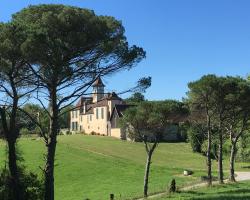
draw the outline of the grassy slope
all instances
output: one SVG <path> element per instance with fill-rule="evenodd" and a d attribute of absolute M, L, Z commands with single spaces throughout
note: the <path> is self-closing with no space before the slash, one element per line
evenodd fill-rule
<path fill-rule="evenodd" d="M 250 198 L 250 183 L 248 180 L 247 182 L 243 182 L 234 184 L 228 184 L 220 186 L 216 186 L 209 188 L 202 188 L 187 192 L 176 193 L 176 194 L 160 198 L 154 199 L 157 200 L 168 200 L 166 199 L 175 200 L 202 200 L 206 199 L 207 200 L 249 200 Z"/>
<path fill-rule="evenodd" d="M 122 199 L 127 199 L 137 196 L 141 196 L 143 180 L 145 160 L 145 153 L 144 146 L 139 143 L 134 143 L 123 141 L 108 137 L 75 135 L 71 136 L 60 136 L 58 142 L 56 160 L 55 180 L 56 188 L 56 200 L 76 200 L 89 198 L 95 200 L 99 200 L 108 199 L 109 194 L 113 193 Z M 153 156 L 153 161 L 151 173 L 149 189 L 151 193 L 164 190 L 172 178 L 176 178 L 178 186 L 197 180 L 198 176 L 205 175 L 205 158 L 192 152 L 189 144 L 181 143 L 168 143 L 160 144 Z M 19 140 L 19 150 L 24 153 L 25 164 L 27 168 L 37 173 L 41 173 L 39 167 L 44 165 L 43 155 L 45 151 L 44 145 L 41 140 L 24 139 Z M 182 177 L 183 169 L 190 169 L 195 171 L 193 177 Z M 4 142 L 0 143 L 0 156 L 4 161 Z"/>

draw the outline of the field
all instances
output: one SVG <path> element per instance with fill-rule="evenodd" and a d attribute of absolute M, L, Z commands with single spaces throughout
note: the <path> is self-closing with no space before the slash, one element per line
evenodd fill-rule
<path fill-rule="evenodd" d="M 110 193 L 114 193 L 117 199 L 130 199 L 142 196 L 142 191 L 145 161 L 146 157 L 144 146 L 140 143 L 136 143 L 124 141 L 108 137 L 76 135 L 70 136 L 59 136 L 57 149 L 55 174 L 56 196 L 56 200 L 83 200 L 87 198 L 94 200 L 101 200 L 108 199 Z M 149 188 L 149 193 L 155 193 L 161 191 L 165 191 L 167 186 L 172 178 L 176 179 L 178 188 L 189 183 L 199 181 L 199 177 L 206 174 L 205 169 L 206 165 L 205 158 L 198 154 L 192 152 L 189 144 L 185 143 L 161 143 L 153 156 L 153 160 Z M 43 141 L 39 139 L 29 138 L 21 138 L 18 143 L 18 147 L 24 156 L 24 163 L 28 170 L 41 174 L 40 168 L 44 163 L 44 154 L 45 150 Z M 5 158 L 5 142 L 0 142 L 0 153 L 3 167 Z M 194 171 L 194 175 L 190 177 L 183 177 L 182 173 L 184 169 L 189 169 Z M 242 170 L 243 163 L 237 163 L 237 170 Z M 225 162 L 225 166 L 228 167 L 228 162 Z"/>

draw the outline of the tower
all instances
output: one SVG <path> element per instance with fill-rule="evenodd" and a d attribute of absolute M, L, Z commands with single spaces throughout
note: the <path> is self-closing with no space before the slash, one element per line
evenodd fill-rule
<path fill-rule="evenodd" d="M 92 95 L 93 99 L 93 103 L 96 103 L 97 102 L 104 97 L 104 88 L 105 86 L 102 81 L 100 77 L 100 75 L 93 84 L 92 86 L 93 88 L 93 93 Z"/>

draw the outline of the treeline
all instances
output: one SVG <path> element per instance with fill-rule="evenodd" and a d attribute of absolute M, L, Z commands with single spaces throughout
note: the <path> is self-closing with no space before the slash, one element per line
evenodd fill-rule
<path fill-rule="evenodd" d="M 21 107 L 22 111 L 18 111 L 18 118 L 20 126 L 19 127 L 20 131 L 20 135 L 24 136 L 27 135 L 33 135 L 42 136 L 40 135 L 41 131 L 40 128 L 37 124 L 38 121 L 41 127 L 43 127 L 43 131 L 48 132 L 49 130 L 50 122 L 48 112 L 49 107 L 46 110 L 43 108 L 38 104 L 30 103 L 28 103 Z M 59 129 L 68 129 L 70 126 L 70 111 L 74 108 L 73 104 L 68 106 L 62 109 L 62 115 L 60 115 L 59 120 Z M 29 117 L 26 116 L 29 115 Z M 35 118 L 36 122 L 34 120 Z"/>
<path fill-rule="evenodd" d="M 57 136 L 66 120 L 67 108 L 78 100 L 80 96 L 88 94 L 91 86 L 98 77 L 109 76 L 117 72 L 130 69 L 144 58 L 146 53 L 143 49 L 134 45 L 130 46 L 124 34 L 124 28 L 121 23 L 111 16 L 98 16 L 93 11 L 76 7 L 52 4 L 44 5 L 30 6 L 14 14 L 9 22 L 0 24 L 0 102 L 1 136 L 7 143 L 7 164 L 0 177 L 0 199 L 11 200 L 37 199 L 54 200 L 54 166 L 57 142 Z M 21 154 L 17 151 L 17 141 L 22 131 L 31 132 L 35 129 L 39 132 L 46 148 L 45 161 L 43 169 L 43 180 L 38 180 L 36 176 L 25 171 L 22 162 Z M 151 78 L 141 78 L 137 85 L 127 91 L 145 90 L 150 84 Z M 24 105 L 32 102 L 38 102 L 39 106 L 29 104 L 25 106 Z"/>
<path fill-rule="evenodd" d="M 220 77 L 215 75 L 206 75 L 197 80 L 188 84 L 189 90 L 185 99 L 181 102 L 173 100 L 157 101 L 147 101 L 142 94 L 137 93 L 127 99 L 127 102 L 136 105 L 125 112 L 124 116 L 121 120 L 121 125 L 130 139 L 143 142 L 147 153 L 147 161 L 145 170 L 144 195 L 146 198 L 147 194 L 148 180 L 152 155 L 159 143 L 164 142 L 164 135 L 171 134 L 170 127 L 177 126 L 179 131 L 176 131 L 176 134 L 182 133 L 181 139 L 184 139 L 191 144 L 193 151 L 204 154 L 207 158 L 207 179 L 208 185 L 212 185 L 212 159 L 217 160 L 218 176 L 219 183 L 223 183 L 224 179 L 223 164 L 223 160 L 229 158 L 230 167 L 230 173 L 229 180 L 235 182 L 235 163 L 237 152 L 241 152 L 241 158 L 245 161 L 249 155 L 243 151 L 249 146 L 250 126 L 250 81 L 244 78 L 228 76 L 224 77 Z M 241 140 L 241 145 L 238 144 Z"/>
<path fill-rule="evenodd" d="M 196 81 L 189 83 L 189 90 L 186 104 L 189 106 L 190 112 L 189 120 L 191 124 L 191 132 L 190 136 L 194 139 L 197 139 L 196 144 L 193 143 L 194 150 L 198 151 L 202 151 L 201 148 L 203 145 L 203 152 L 205 152 L 207 157 L 207 166 L 208 184 L 211 184 L 212 180 L 212 175 L 211 160 L 214 156 L 218 162 L 218 179 L 220 183 L 223 183 L 223 157 L 225 145 L 227 149 L 229 142 L 230 166 L 230 180 L 235 181 L 234 167 L 237 150 L 237 146 L 240 139 L 246 138 L 249 132 L 250 118 L 250 82 L 246 79 L 238 77 L 233 77 L 229 76 L 225 77 L 220 77 L 213 75 L 207 75 Z"/>

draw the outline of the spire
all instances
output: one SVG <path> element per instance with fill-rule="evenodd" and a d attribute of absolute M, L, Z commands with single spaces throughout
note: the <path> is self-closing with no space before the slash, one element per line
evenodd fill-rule
<path fill-rule="evenodd" d="M 95 87 L 102 87 L 106 86 L 104 85 L 100 76 L 98 76 L 98 77 L 95 81 L 92 86 Z"/>

